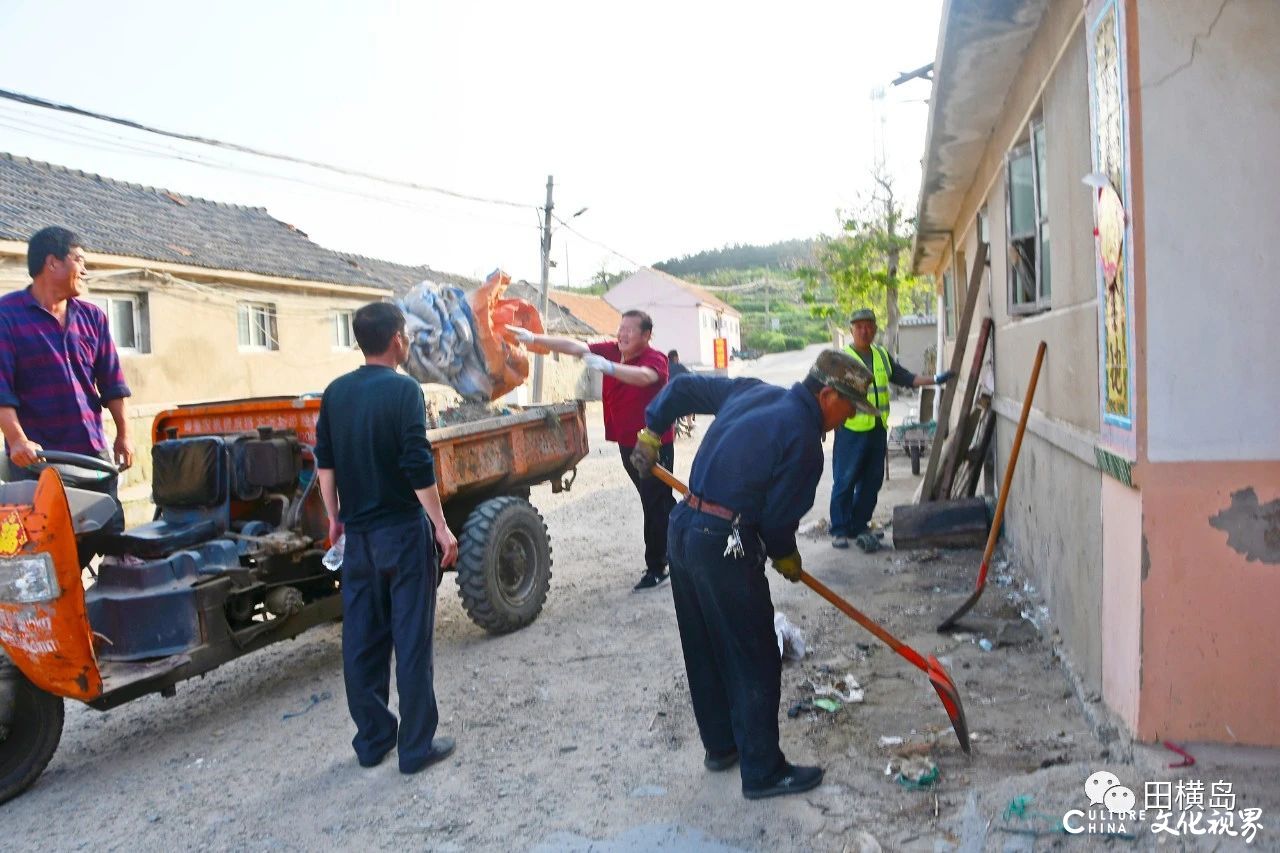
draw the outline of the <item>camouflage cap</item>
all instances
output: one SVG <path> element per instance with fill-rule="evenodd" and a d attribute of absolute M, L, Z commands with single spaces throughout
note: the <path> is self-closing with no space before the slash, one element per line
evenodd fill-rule
<path fill-rule="evenodd" d="M 851 401 L 860 413 L 875 415 L 879 413 L 868 399 L 868 392 L 874 381 L 874 376 L 863 364 L 847 353 L 833 349 L 827 349 L 820 353 L 809 372 L 810 377 L 833 389 L 842 396 Z"/>
<path fill-rule="evenodd" d="M 862 321 L 867 321 L 876 322 L 876 317 L 874 311 L 868 307 L 854 311 L 850 318 L 850 324 Z"/>

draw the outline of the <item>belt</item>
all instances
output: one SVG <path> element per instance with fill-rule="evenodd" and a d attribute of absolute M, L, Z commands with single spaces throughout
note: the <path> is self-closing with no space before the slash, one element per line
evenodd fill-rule
<path fill-rule="evenodd" d="M 734 511 L 722 506 L 700 498 L 692 494 L 688 494 L 683 501 L 693 509 L 729 521 L 734 521 L 739 515 Z"/>

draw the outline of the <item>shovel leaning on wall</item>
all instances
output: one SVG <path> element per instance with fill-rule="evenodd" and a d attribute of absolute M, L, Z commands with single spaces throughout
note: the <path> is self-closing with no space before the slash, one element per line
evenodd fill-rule
<path fill-rule="evenodd" d="M 984 591 L 990 563 L 1001 528 L 1006 503 L 1026 427 L 1042 364 L 1048 345 L 1042 340 L 1038 347 L 1035 360 L 1000 492 L 974 591 L 951 615 L 938 625 L 938 632 L 949 631 L 958 621 L 972 609 Z"/>

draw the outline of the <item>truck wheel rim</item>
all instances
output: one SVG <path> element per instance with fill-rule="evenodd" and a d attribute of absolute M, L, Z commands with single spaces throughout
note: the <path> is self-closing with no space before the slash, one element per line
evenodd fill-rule
<path fill-rule="evenodd" d="M 534 585 L 537 563 L 537 550 L 531 536 L 522 531 L 513 531 L 504 539 L 499 553 L 497 577 L 499 588 L 504 598 L 513 603 L 519 603 L 529 595 Z"/>

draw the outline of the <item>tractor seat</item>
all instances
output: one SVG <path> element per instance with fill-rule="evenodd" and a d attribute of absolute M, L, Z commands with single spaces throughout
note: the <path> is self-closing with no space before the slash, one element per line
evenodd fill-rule
<path fill-rule="evenodd" d="M 175 523 L 163 520 L 150 522 L 118 534 L 102 535 L 95 541 L 95 549 L 104 555 L 117 556 L 131 555 L 147 559 L 155 559 L 209 541 L 218 535 L 219 529 L 215 519 L 202 519 L 188 523 Z"/>

